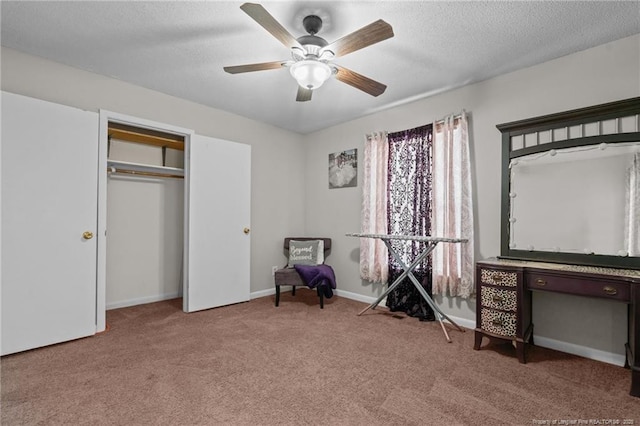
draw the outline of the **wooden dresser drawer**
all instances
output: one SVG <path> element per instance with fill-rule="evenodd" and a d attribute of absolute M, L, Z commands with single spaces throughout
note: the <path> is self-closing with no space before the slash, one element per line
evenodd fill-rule
<path fill-rule="evenodd" d="M 480 298 L 482 306 L 496 309 L 515 312 L 517 309 L 517 294 L 515 290 L 506 290 L 495 287 L 481 286 Z"/>
<path fill-rule="evenodd" d="M 516 313 L 499 311 L 486 308 L 482 308 L 481 313 L 481 328 L 483 330 L 496 335 L 508 337 L 516 337 L 516 330 L 517 318 Z"/>
<path fill-rule="evenodd" d="M 486 269 L 482 268 L 480 271 L 480 279 L 483 284 L 487 284 L 492 285 L 508 287 L 517 287 L 517 272 Z"/>
<path fill-rule="evenodd" d="M 628 303 L 630 300 L 630 283 L 622 282 L 613 282 L 602 279 L 589 279 L 556 275 L 549 275 L 542 273 L 533 272 L 526 275 L 526 287 L 530 290 L 540 290 L 557 292 L 578 295 L 610 299 Z"/>

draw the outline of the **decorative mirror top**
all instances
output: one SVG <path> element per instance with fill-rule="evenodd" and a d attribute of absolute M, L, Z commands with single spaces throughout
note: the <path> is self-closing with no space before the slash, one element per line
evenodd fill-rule
<path fill-rule="evenodd" d="M 502 173 L 501 258 L 620 268 L 640 269 L 640 97 L 505 124 L 497 125 L 502 134 Z"/>

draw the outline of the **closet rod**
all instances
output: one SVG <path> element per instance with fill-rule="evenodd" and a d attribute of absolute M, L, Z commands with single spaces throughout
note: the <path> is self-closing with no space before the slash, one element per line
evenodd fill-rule
<path fill-rule="evenodd" d="M 134 175 L 153 177 L 157 177 L 176 178 L 183 179 L 184 176 L 172 174 L 168 174 L 153 172 L 139 171 L 129 170 L 117 169 L 109 167 L 107 169 L 108 173 L 116 173 Z"/>

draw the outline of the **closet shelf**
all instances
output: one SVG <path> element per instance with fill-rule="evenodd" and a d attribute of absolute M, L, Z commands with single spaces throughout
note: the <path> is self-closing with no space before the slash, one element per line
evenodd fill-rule
<path fill-rule="evenodd" d="M 143 144 L 184 151 L 184 137 L 179 135 L 156 131 L 148 129 L 142 129 L 123 124 L 110 122 L 108 126 L 108 130 L 109 138 L 112 139 Z"/>
<path fill-rule="evenodd" d="M 152 165 L 115 160 L 107 160 L 107 165 L 108 169 L 115 169 L 116 172 L 120 171 L 129 172 L 139 172 L 142 174 L 148 173 L 177 177 L 184 177 L 184 169 L 171 167 Z"/>

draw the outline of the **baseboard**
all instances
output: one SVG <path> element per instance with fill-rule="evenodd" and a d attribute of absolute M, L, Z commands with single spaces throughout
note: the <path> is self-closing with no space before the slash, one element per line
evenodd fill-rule
<path fill-rule="evenodd" d="M 276 294 L 275 293 L 275 288 L 269 288 L 271 289 L 262 290 L 250 293 L 250 300 L 251 300 L 272 295 Z"/>
<path fill-rule="evenodd" d="M 563 352 L 568 353 L 586 358 L 611 364 L 618 366 L 624 366 L 625 362 L 625 356 L 620 354 L 613 353 L 565 342 L 549 338 L 534 335 L 534 345 Z"/>
<path fill-rule="evenodd" d="M 365 296 L 343 290 L 336 289 L 334 292 L 337 296 L 346 298 L 366 303 L 372 303 L 377 299 L 373 297 Z M 250 299 L 255 299 L 268 296 L 275 294 L 275 288 L 269 288 L 271 289 L 262 290 L 250 293 Z M 283 292 L 291 290 L 291 286 L 282 286 L 281 291 Z"/>
<path fill-rule="evenodd" d="M 377 297 L 367 296 L 362 295 L 344 290 L 336 289 L 334 292 L 337 296 L 369 304 L 374 303 L 377 299 Z M 462 327 L 473 330 L 475 327 L 475 320 L 471 320 L 450 315 L 446 315 L 452 320 Z M 275 294 L 275 288 L 263 290 L 251 293 L 250 298 L 255 299 L 262 297 L 273 295 Z M 385 306 L 386 299 L 383 299 L 378 306 Z M 283 286 L 282 291 L 288 290 L 288 287 Z"/>
<path fill-rule="evenodd" d="M 139 298 L 109 303 L 106 304 L 106 310 L 108 310 L 127 307 L 156 302 L 178 298 L 183 295 L 179 292 L 172 293 L 168 293 L 159 295 L 150 296 Z"/>
<path fill-rule="evenodd" d="M 578 345 L 561 341 L 540 336 L 534 336 L 535 345 L 579 356 L 586 358 L 611 364 L 618 366 L 624 366 L 625 362 L 625 356 L 620 354 L 613 353 Z M 341 290 L 336 290 L 336 295 L 365 303 L 374 303 L 378 298 L 366 296 Z M 460 326 L 470 330 L 474 330 L 476 326 L 476 321 L 447 314 L 449 318 Z M 384 300 L 379 304 L 385 307 Z"/>
<path fill-rule="evenodd" d="M 366 296 L 344 290 L 336 289 L 334 293 L 338 296 L 353 300 L 370 304 L 376 301 L 377 299 L 376 297 Z M 379 305 L 384 306 L 385 299 Z"/>
<path fill-rule="evenodd" d="M 469 330 L 474 330 L 476 325 L 476 322 L 474 318 L 474 320 L 470 320 L 468 319 L 447 314 L 448 317 L 457 324 L 461 327 L 462 327 Z"/>
<path fill-rule="evenodd" d="M 611 364 L 618 366 L 623 366 L 625 362 L 624 355 L 617 354 L 561 341 L 540 336 L 534 336 L 535 345 L 546 348 L 568 353 L 586 358 Z M 344 290 L 336 289 L 334 293 L 338 296 L 365 303 L 370 304 L 376 301 L 377 297 L 366 296 Z M 476 321 L 451 315 L 447 315 L 449 318 L 460 326 L 470 330 L 474 330 L 476 326 Z M 251 299 L 274 295 L 276 290 L 272 288 L 251 293 Z M 380 302 L 380 306 L 385 306 L 385 300 Z"/>
<path fill-rule="evenodd" d="M 354 293 L 341 290 L 336 290 L 336 294 L 339 296 L 358 301 L 370 304 L 376 301 L 377 297 L 365 296 Z M 475 320 L 471 320 L 450 315 L 446 314 L 449 318 L 460 326 L 469 329 L 475 329 Z M 383 299 L 379 305 L 382 306 L 386 306 L 386 299 Z"/>

